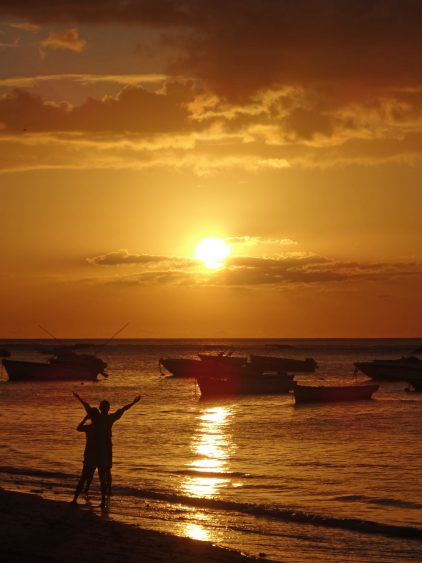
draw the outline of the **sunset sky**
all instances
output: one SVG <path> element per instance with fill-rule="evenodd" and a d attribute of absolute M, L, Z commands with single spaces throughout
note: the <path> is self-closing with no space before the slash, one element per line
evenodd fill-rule
<path fill-rule="evenodd" d="M 422 0 L 79 0 L 57 1 L 8 0 L 0 2 L 0 193 L 1 197 L 0 338 L 44 337 L 37 325 L 45 326 L 58 337 L 109 337 L 125 322 L 130 323 L 122 337 L 414 337 L 422 335 Z M 194 255 L 197 243 L 208 236 L 223 239 L 232 253 L 220 267 L 209 268 Z"/>

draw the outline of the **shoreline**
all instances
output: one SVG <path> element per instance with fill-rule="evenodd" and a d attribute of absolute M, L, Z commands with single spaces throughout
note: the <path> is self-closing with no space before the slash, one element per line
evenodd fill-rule
<path fill-rule="evenodd" d="M 238 552 L 215 546 L 208 542 L 179 537 L 160 532 L 147 530 L 101 517 L 79 505 L 72 505 L 63 501 L 47 500 L 35 494 L 13 492 L 0 488 L 0 552 L 2 560 L 11 563 L 74 563 L 92 563 L 98 561 L 105 563 L 165 562 L 180 563 L 243 563 L 270 560 L 243 555 Z"/>

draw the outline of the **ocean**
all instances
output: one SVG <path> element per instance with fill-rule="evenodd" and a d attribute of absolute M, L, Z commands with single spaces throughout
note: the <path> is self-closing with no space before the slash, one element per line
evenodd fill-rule
<path fill-rule="evenodd" d="M 85 413 L 71 393 L 76 389 L 92 406 L 107 398 L 113 410 L 131 401 L 138 392 L 143 398 L 114 425 L 113 499 L 106 517 L 148 528 L 207 541 L 252 555 L 285 562 L 329 561 L 338 562 L 397 562 L 422 560 L 422 394 L 408 392 L 406 382 L 382 382 L 372 401 L 295 406 L 290 395 L 232 397 L 228 399 L 202 400 L 194 380 L 161 376 L 158 359 L 168 357 L 195 357 L 200 352 L 216 353 L 232 346 L 236 355 L 263 354 L 301 358 L 314 357 L 320 368 L 314 373 L 296 375 L 299 384 L 349 383 L 368 380 L 364 375 L 355 375 L 353 362 L 410 355 L 422 342 L 415 339 L 161 340 L 127 340 L 93 341 L 97 355 L 108 363 L 109 379 L 99 378 L 98 382 L 10 383 L 3 369 L 0 379 L 1 454 L 0 486 L 13 490 L 37 492 L 47 498 L 70 500 L 81 470 L 84 436 L 75 429 Z M 41 341 L 1 341 L 0 348 L 9 348 L 14 359 L 35 359 L 34 344 L 53 344 Z M 100 512 L 99 483 L 95 476 L 90 502 L 80 498 L 80 508 Z M 276 345 L 290 346 L 279 350 Z M 53 342 L 70 344 L 76 341 Z"/>

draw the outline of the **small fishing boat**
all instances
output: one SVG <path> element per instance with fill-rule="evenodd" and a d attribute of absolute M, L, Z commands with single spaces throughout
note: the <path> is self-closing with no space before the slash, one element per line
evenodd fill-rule
<path fill-rule="evenodd" d="M 410 378 L 415 379 L 422 379 L 422 360 L 421 360 L 414 356 L 398 358 L 397 359 L 385 360 L 375 360 L 367 362 L 359 362 L 355 363 L 356 370 L 360 371 L 372 379 L 377 380 L 381 380 L 406 381 Z"/>
<path fill-rule="evenodd" d="M 54 356 L 48 359 L 47 362 L 39 362 L 3 359 L 2 362 L 11 381 L 65 381 L 74 380 L 78 381 L 89 380 L 96 380 L 99 374 L 108 377 L 105 371 L 107 364 L 93 354 L 78 354 L 70 349 L 61 347 L 54 352 Z"/>
<path fill-rule="evenodd" d="M 250 359 L 251 364 L 258 370 L 273 371 L 300 372 L 314 372 L 318 366 L 316 362 L 313 358 L 307 358 L 303 360 L 281 357 L 263 356 L 251 354 Z"/>
<path fill-rule="evenodd" d="M 208 365 L 213 367 L 218 368 L 222 366 L 235 367 L 239 367 L 247 363 L 247 357 L 237 356 L 232 356 L 231 352 L 227 354 L 221 353 L 217 355 L 205 354 L 198 354 L 199 359 Z"/>
<path fill-rule="evenodd" d="M 175 377 L 188 378 L 194 377 L 200 371 L 203 366 L 201 360 L 186 358 L 160 358 L 159 363 L 160 371 L 162 375 L 165 375 L 161 369 L 163 366 L 169 373 Z"/>
<path fill-rule="evenodd" d="M 294 388 L 294 376 L 286 374 L 274 373 L 259 373 L 253 372 L 247 368 L 242 375 L 239 371 L 237 375 L 223 376 L 204 374 L 197 375 L 196 378 L 203 398 L 232 396 L 239 395 L 254 395 L 277 394 L 287 393 Z"/>
<path fill-rule="evenodd" d="M 358 401 L 371 399 L 372 395 L 378 390 L 379 386 L 375 384 L 340 386 L 304 386 L 295 384 L 293 390 L 296 404 L 300 404 L 322 402 Z"/>

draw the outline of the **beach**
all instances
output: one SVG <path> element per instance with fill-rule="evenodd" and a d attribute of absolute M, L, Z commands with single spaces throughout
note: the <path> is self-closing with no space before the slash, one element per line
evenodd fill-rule
<path fill-rule="evenodd" d="M 214 546 L 210 543 L 172 536 L 164 533 L 143 530 L 137 527 L 112 521 L 105 515 L 101 517 L 82 507 L 61 501 L 46 500 L 37 495 L 12 492 L 0 489 L 0 552 L 2 561 L 13 563 L 39 562 L 52 563 L 65 563 L 69 562 L 88 563 L 99 561 L 106 563 L 123 562 L 128 563 L 141 561 L 150 562 L 196 563 L 200 561 L 204 563 L 239 563 L 258 560 L 232 551 Z"/>

